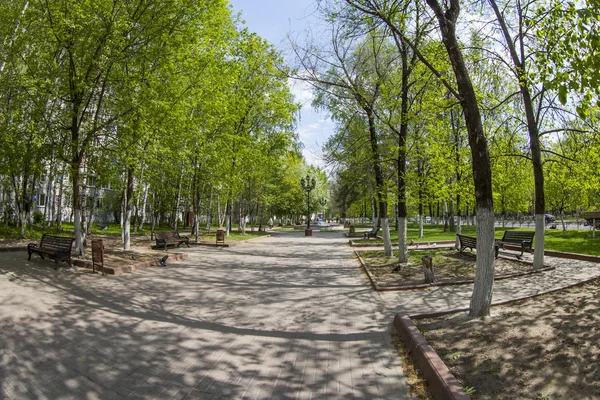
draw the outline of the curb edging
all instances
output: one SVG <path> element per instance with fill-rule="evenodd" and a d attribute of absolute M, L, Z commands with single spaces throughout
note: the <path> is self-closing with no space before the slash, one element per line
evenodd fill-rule
<path fill-rule="evenodd" d="M 127 273 L 131 273 L 138 270 L 142 270 L 149 267 L 156 266 L 160 266 L 160 264 L 155 260 L 128 265 L 112 267 L 104 266 L 104 272 L 108 275 L 118 276 Z M 72 262 L 72 264 L 79 267 L 88 269 L 92 270 L 93 268 L 92 262 L 88 261 L 74 259 Z M 169 261 L 178 261 L 187 259 L 190 256 L 186 253 L 170 253 L 169 256 Z"/>
<path fill-rule="evenodd" d="M 464 391 L 460 384 L 439 356 L 436 351 L 432 348 L 413 322 L 408 314 L 397 314 L 394 319 L 393 325 L 397 332 L 405 339 L 408 344 L 408 352 L 415 361 L 417 365 L 423 373 L 431 391 L 436 399 L 461 400 L 469 400 L 470 398 Z"/>

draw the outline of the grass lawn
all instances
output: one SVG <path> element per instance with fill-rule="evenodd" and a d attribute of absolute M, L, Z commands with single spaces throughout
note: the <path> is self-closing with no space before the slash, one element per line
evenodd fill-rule
<path fill-rule="evenodd" d="M 43 234 L 50 234 L 62 236 L 73 236 L 74 232 L 73 223 L 63 223 L 61 232 L 54 227 L 43 227 L 34 226 L 27 229 L 25 233 L 25 239 L 32 240 L 40 240 Z M 226 242 L 229 241 L 234 242 L 246 240 L 250 238 L 268 235 L 267 232 L 250 231 L 250 227 L 246 229 L 246 235 L 244 235 L 234 227 L 234 230 L 230 232 L 230 236 L 225 238 Z M 113 223 L 106 226 L 103 230 L 97 224 L 93 224 L 92 235 L 99 235 L 121 237 L 120 224 Z M 20 235 L 20 228 L 12 226 L 0 225 L 0 239 L 18 239 Z M 213 228 L 211 232 L 200 231 L 200 241 L 216 241 L 216 228 Z M 144 224 L 143 229 L 138 230 L 134 235 L 132 228 L 131 233 L 133 238 L 140 236 L 150 236 L 152 227 L 148 224 Z M 154 231 L 166 231 L 173 230 L 171 226 L 156 226 Z M 191 229 L 190 227 L 178 230 L 184 235 L 190 235 Z"/>
<path fill-rule="evenodd" d="M 563 231 L 560 229 L 546 229 L 545 234 L 545 250 L 551 250 L 592 255 L 600 255 L 600 233 L 599 231 L 594 239 L 592 236 L 592 231 L 586 230 L 571 230 Z M 443 232 L 443 227 L 437 226 L 425 225 L 423 231 L 424 237 L 420 239 L 418 236 L 419 232 L 418 225 L 414 224 L 409 224 L 407 231 L 407 241 L 424 242 L 433 242 L 447 240 L 455 240 L 456 236 L 455 232 Z M 512 230 L 533 231 L 533 229 L 523 228 L 511 228 L 495 227 L 495 237 L 501 239 L 505 230 Z M 462 226 L 462 234 L 469 236 L 476 236 L 475 226 Z M 398 239 L 397 231 L 390 231 L 392 243 L 396 243 Z M 369 241 L 372 243 L 384 243 L 381 239 Z"/>
<path fill-rule="evenodd" d="M 271 234 L 268 232 L 260 231 L 251 231 L 248 227 L 244 236 L 241 231 L 233 230 L 230 232 L 230 236 L 225 236 L 225 243 L 230 242 L 235 242 L 242 241 L 257 237 L 265 236 Z M 209 233 L 201 231 L 200 236 L 200 241 L 203 242 L 207 241 L 212 242 L 216 241 L 216 230 L 214 230 Z M 191 241 L 196 236 L 190 236 Z"/>

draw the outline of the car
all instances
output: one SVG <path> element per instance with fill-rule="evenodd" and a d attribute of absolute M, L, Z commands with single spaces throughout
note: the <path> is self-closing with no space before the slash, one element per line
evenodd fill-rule
<path fill-rule="evenodd" d="M 556 220 L 555 216 L 554 216 L 550 214 L 545 214 L 545 221 L 546 225 L 548 223 L 554 222 Z"/>

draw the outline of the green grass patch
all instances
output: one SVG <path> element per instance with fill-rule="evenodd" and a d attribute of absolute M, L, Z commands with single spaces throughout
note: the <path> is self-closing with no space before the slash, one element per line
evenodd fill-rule
<path fill-rule="evenodd" d="M 234 230 L 230 232 L 230 236 L 225 236 L 225 243 L 230 242 L 237 242 L 247 240 L 258 237 L 266 236 L 270 234 L 269 232 L 259 231 L 251 231 L 247 228 L 245 236 L 241 231 Z M 216 230 L 209 232 L 200 232 L 200 240 L 203 242 L 212 242 L 216 241 Z"/>
<path fill-rule="evenodd" d="M 545 229 L 545 249 L 550 250 L 583 254 L 592 255 L 600 255 L 600 232 L 597 232 L 596 237 L 592 237 L 592 231 L 588 230 L 571 230 L 563 231 L 560 229 Z M 418 237 L 419 230 L 417 224 L 409 224 L 407 231 L 407 241 L 422 242 L 432 242 L 450 240 L 455 240 L 457 233 L 448 231 L 444 232 L 442 226 L 424 226 L 423 235 L 423 239 Z M 501 239 L 505 230 L 528 231 L 534 231 L 534 228 L 511 228 L 495 227 L 495 237 Z M 468 236 L 476 236 L 476 231 L 474 226 L 462 226 L 462 234 Z M 398 236 L 396 231 L 390 231 L 392 243 L 397 243 Z M 380 238 L 376 240 L 370 240 L 371 243 L 384 243 Z"/>

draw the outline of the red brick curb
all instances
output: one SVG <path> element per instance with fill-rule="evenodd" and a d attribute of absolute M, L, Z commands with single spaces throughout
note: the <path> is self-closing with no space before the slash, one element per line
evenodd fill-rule
<path fill-rule="evenodd" d="M 151 261 L 142 262 L 130 265 L 113 267 L 107 266 L 104 267 L 105 273 L 109 275 L 121 275 L 125 273 L 132 273 L 133 271 L 142 270 L 149 267 L 154 266 L 158 266 L 161 264 L 155 260 Z M 186 259 L 190 256 L 185 253 L 171 253 L 170 252 L 168 262 L 177 261 Z M 93 269 L 92 263 L 90 261 L 78 260 L 77 259 L 72 261 L 72 264 L 84 268 Z"/>
<path fill-rule="evenodd" d="M 373 286 L 375 291 L 396 291 L 420 289 L 437 286 L 448 286 L 474 283 L 474 279 L 467 279 L 443 282 L 437 282 L 425 284 L 408 285 L 400 286 L 383 286 L 379 284 L 356 249 L 354 252 L 370 280 Z M 557 267 L 546 267 L 540 269 L 531 271 L 506 275 L 502 275 L 494 278 L 494 280 L 505 280 L 553 270 Z M 520 261 L 525 263 L 532 264 L 531 262 L 525 261 Z"/>
<path fill-rule="evenodd" d="M 467 400 L 471 398 L 466 394 L 457 380 L 453 375 L 434 349 L 430 345 L 407 314 L 397 314 L 394 319 L 393 324 L 397 332 L 405 339 L 408 344 L 408 351 L 422 372 L 426 380 L 431 391 L 436 399 L 451 400 Z"/>

